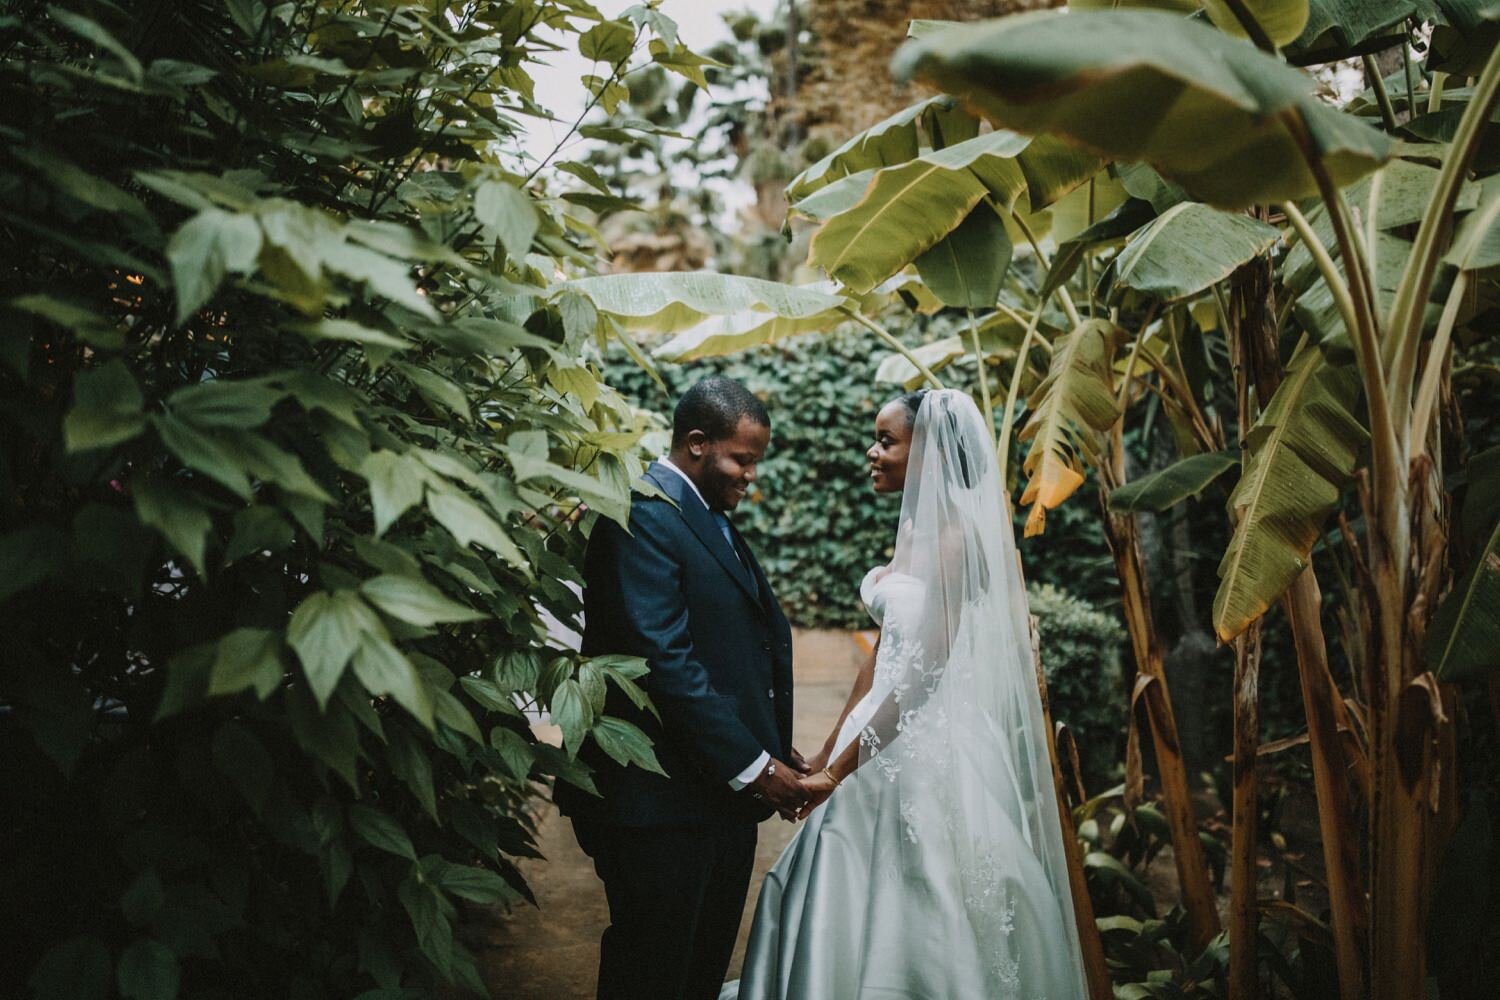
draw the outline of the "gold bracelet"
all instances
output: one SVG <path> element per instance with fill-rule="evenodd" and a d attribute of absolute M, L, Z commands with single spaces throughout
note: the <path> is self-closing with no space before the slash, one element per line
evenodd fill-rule
<path fill-rule="evenodd" d="M 833 774 L 829 767 L 826 766 L 822 769 L 822 773 L 828 776 L 835 786 L 835 787 L 839 787 L 841 784 L 840 780 Z"/>

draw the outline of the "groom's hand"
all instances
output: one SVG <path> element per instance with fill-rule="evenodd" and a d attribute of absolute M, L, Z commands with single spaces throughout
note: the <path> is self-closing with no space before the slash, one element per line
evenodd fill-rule
<path fill-rule="evenodd" d="M 794 748 L 790 748 L 789 762 L 794 770 L 804 776 L 811 774 L 813 771 L 811 764 Z"/>
<path fill-rule="evenodd" d="M 747 788 L 755 798 L 766 802 L 778 811 L 784 820 L 794 821 L 799 810 L 805 805 L 807 796 L 799 782 L 798 772 L 788 764 L 772 759 Z"/>

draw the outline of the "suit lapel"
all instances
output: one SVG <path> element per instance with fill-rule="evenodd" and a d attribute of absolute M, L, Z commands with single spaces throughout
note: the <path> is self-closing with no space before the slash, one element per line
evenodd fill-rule
<path fill-rule="evenodd" d="M 753 576 L 750 567 L 741 561 L 717 525 L 712 515 L 688 484 L 672 471 L 659 468 L 656 462 L 647 469 L 647 477 L 676 502 L 685 521 L 689 528 L 725 571 L 757 606 L 765 607 L 758 584 Z"/>

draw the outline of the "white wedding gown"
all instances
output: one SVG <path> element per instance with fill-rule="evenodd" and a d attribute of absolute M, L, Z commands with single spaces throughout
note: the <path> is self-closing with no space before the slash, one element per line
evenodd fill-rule
<path fill-rule="evenodd" d="M 726 985 L 720 1000 L 1076 1000 L 1086 996 L 1051 777 L 1029 649 L 1020 632 L 1026 613 L 1018 573 L 1006 572 L 1004 559 L 1015 559 L 1008 527 L 992 552 L 988 528 L 963 537 L 957 530 L 923 534 L 916 518 L 954 516 L 953 497 L 938 509 L 920 509 L 921 487 L 930 505 L 935 484 L 910 472 L 894 567 L 871 570 L 860 587 L 863 601 L 882 632 L 872 689 L 853 709 L 839 731 L 833 759 L 858 739 L 862 764 L 800 828 L 764 881 L 740 981 Z M 910 467 L 920 470 L 919 453 L 928 398 L 919 414 Z M 973 473 L 965 466 L 964 502 L 974 501 Z M 985 554 L 990 567 L 976 572 L 972 549 Z M 949 562 L 948 572 L 934 572 L 934 560 Z M 936 463 L 929 427 L 927 461 Z"/>

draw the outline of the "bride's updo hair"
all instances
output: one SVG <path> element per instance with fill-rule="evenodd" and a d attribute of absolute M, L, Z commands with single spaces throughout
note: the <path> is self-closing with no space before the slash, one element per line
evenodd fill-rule
<path fill-rule="evenodd" d="M 950 411 L 946 415 L 955 432 L 951 437 L 957 444 L 956 457 L 959 467 L 959 474 L 965 487 L 972 488 L 978 484 L 980 475 L 985 470 L 988 457 L 986 453 L 970 454 L 962 435 L 957 434 L 956 414 Z M 908 428 L 914 428 L 919 410 L 929 395 L 931 390 L 925 388 L 901 394 L 891 401 L 901 403 L 906 411 Z"/>
<path fill-rule="evenodd" d="M 898 395 L 892 402 L 900 402 L 906 410 L 908 428 L 914 428 L 919 409 L 923 400 L 928 394 L 929 390 L 925 388 Z"/>

